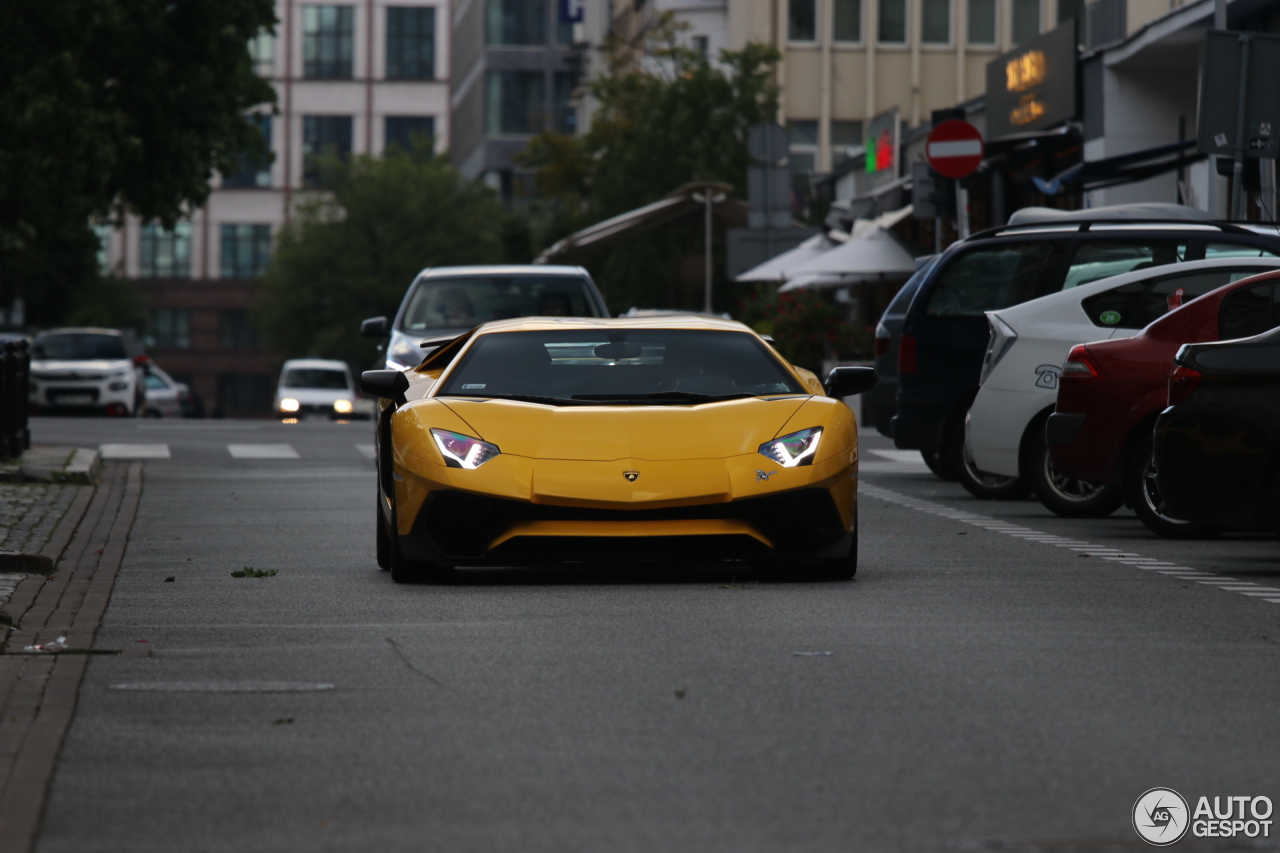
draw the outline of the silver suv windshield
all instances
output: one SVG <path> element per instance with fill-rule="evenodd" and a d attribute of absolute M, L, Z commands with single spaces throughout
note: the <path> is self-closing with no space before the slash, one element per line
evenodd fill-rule
<path fill-rule="evenodd" d="M 477 275 L 418 279 L 399 325 L 400 331 L 421 335 L 435 329 L 470 328 L 483 322 L 529 316 L 561 316 L 596 317 L 600 315 L 586 281 L 580 276 L 516 275 Z"/>

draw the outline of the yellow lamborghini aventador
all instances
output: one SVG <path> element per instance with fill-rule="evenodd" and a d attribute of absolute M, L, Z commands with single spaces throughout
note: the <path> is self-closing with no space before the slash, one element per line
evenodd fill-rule
<path fill-rule="evenodd" d="M 761 337 L 741 323 L 696 316 L 668 316 L 630 319 L 530 318 L 489 322 L 451 341 L 424 341 L 431 351 L 416 369 L 365 371 L 361 388 L 383 400 L 377 428 L 378 492 L 377 557 L 397 582 L 429 578 L 465 565 L 512 565 L 569 560 L 597 564 L 628 560 L 744 561 L 770 564 L 806 577 L 850 578 L 856 572 L 858 451 L 855 418 L 839 397 L 868 391 L 877 381 L 871 368 L 836 368 L 824 387 L 812 373 L 789 364 Z"/>

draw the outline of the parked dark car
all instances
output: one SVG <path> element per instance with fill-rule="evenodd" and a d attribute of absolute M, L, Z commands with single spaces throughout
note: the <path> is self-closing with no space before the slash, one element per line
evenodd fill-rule
<path fill-rule="evenodd" d="M 917 259 L 918 269 L 904 284 L 887 306 L 875 329 L 875 369 L 881 381 L 877 387 L 864 395 L 864 408 L 869 421 L 883 436 L 892 437 L 891 420 L 896 410 L 897 374 L 897 340 L 909 305 L 921 282 L 926 276 L 937 256 L 927 256 Z"/>
<path fill-rule="evenodd" d="M 1167 513 L 1210 528 L 1280 532 L 1280 328 L 1253 337 L 1212 343 L 1186 345 L 1178 352 L 1169 382 L 1169 407 L 1159 416 L 1155 428 L 1154 476 Z M 1273 291 L 1272 299 L 1255 307 L 1259 313 L 1280 320 L 1280 305 Z"/>
<path fill-rule="evenodd" d="M 989 332 L 985 312 L 1008 307 L 1056 291 L 1141 268 L 1204 258 L 1280 256 L 1280 235 L 1211 220 L 1202 212 L 1170 205 L 1139 205 L 1062 213 L 1034 212 L 1030 222 L 1020 221 L 1016 213 L 1011 225 L 986 230 L 951 247 L 932 267 L 909 306 L 898 343 L 898 390 L 891 434 L 897 447 L 936 455 L 936 466 L 947 476 L 956 476 L 962 463 L 965 416 L 977 392 Z"/>

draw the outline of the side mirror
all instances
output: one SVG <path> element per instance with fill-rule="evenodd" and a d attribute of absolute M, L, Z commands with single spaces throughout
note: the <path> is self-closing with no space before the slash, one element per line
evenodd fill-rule
<path fill-rule="evenodd" d="M 873 367 L 838 367 L 832 369 L 824 384 L 828 394 L 836 399 L 860 394 L 877 387 L 879 379 Z"/>
<path fill-rule="evenodd" d="M 364 371 L 360 376 L 359 387 L 362 392 L 370 396 L 381 398 L 390 399 L 401 405 L 406 402 L 404 393 L 409 387 L 409 382 L 406 376 L 400 371 L 388 369 Z"/>
<path fill-rule="evenodd" d="M 367 337 L 381 337 L 386 336 L 389 332 L 389 321 L 384 315 L 363 320 L 361 324 L 360 331 L 361 335 Z"/>

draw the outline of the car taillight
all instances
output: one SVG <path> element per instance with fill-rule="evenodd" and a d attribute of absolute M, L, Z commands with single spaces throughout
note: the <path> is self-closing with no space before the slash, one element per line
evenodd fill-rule
<path fill-rule="evenodd" d="M 878 324 L 875 331 L 874 346 L 875 357 L 879 358 L 887 354 L 891 345 L 891 339 L 888 331 L 882 324 Z"/>
<path fill-rule="evenodd" d="M 1081 344 L 1073 347 L 1069 353 L 1062 369 L 1061 379 L 1076 378 L 1096 378 L 1100 376 L 1100 372 L 1091 354 L 1085 345 Z"/>
<path fill-rule="evenodd" d="M 898 343 L 898 374 L 917 374 L 918 368 L 916 342 L 913 336 L 904 333 L 900 335 Z"/>
<path fill-rule="evenodd" d="M 1202 375 L 1199 371 L 1180 365 L 1176 365 L 1169 378 L 1168 395 L 1168 405 L 1172 406 L 1180 403 L 1187 399 L 1198 385 Z"/>

